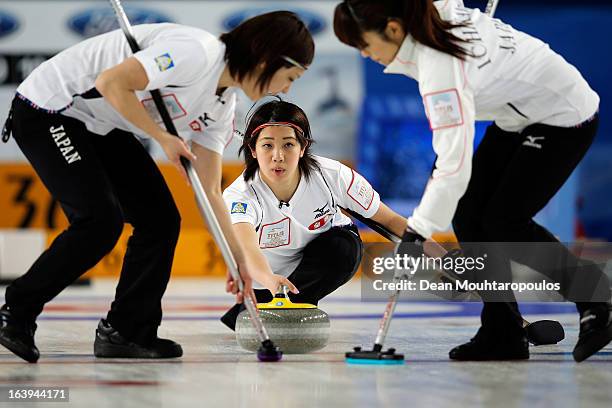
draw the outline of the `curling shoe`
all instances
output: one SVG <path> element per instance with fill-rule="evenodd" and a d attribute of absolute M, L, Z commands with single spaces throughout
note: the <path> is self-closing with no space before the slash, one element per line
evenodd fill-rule
<path fill-rule="evenodd" d="M 101 319 L 96 330 L 96 336 L 94 344 L 94 356 L 100 358 L 126 358 L 149 359 L 154 359 L 177 358 L 182 356 L 183 352 L 182 348 L 179 344 L 167 339 L 156 338 L 148 345 L 141 345 L 127 340 L 104 319 Z"/>
<path fill-rule="evenodd" d="M 489 339 L 485 339 L 481 334 L 482 327 L 475 337 L 468 342 L 452 349 L 449 353 L 449 358 L 453 360 L 462 361 L 480 361 L 503 360 L 507 361 L 514 360 L 524 360 L 529 359 L 529 344 L 526 336 L 519 336 L 512 340 L 502 339 L 497 341 Z"/>
<path fill-rule="evenodd" d="M 239 314 L 247 308 L 242 304 L 236 304 L 226 312 L 220 319 L 223 324 L 227 326 L 230 330 L 235 331 L 237 319 Z"/>
<path fill-rule="evenodd" d="M 612 339 L 612 305 L 609 303 L 604 303 L 593 307 L 581 313 L 579 338 L 573 352 L 573 357 L 576 362 L 580 362 L 585 360 L 605 347 Z"/>
<path fill-rule="evenodd" d="M 35 322 L 27 323 L 17 321 L 12 314 L 8 307 L 5 304 L 0 310 L 0 343 L 9 350 L 21 358 L 31 363 L 36 363 L 40 355 L 39 351 L 34 342 L 34 336 L 37 326 Z"/>

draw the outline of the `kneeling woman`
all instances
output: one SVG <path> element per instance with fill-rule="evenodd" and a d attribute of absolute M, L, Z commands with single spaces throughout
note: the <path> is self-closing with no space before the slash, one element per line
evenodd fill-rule
<path fill-rule="evenodd" d="M 314 304 L 350 280 L 358 268 L 362 253 L 362 243 L 356 227 L 340 208 L 347 208 L 376 221 L 401 236 L 407 225 L 407 220 L 392 211 L 381 202 L 378 194 L 361 175 L 337 161 L 313 155 L 309 150 L 312 142 L 309 123 L 305 113 L 296 105 L 282 101 L 273 101 L 262 105 L 252 115 L 248 123 L 241 149 L 245 159 L 246 169 L 224 192 L 223 196 L 230 212 L 234 230 L 245 252 L 258 261 L 251 274 L 254 281 L 264 288 L 255 291 L 258 302 L 269 302 L 280 285 L 285 284 L 291 289 L 290 299 L 295 302 Z M 221 320 L 232 329 L 242 305 L 235 305 Z"/>

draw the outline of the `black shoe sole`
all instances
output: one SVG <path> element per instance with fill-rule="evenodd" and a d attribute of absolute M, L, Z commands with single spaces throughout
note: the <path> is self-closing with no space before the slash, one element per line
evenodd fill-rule
<path fill-rule="evenodd" d="M 590 335 L 588 340 L 581 344 L 576 345 L 573 351 L 573 357 L 576 362 L 581 362 L 587 359 L 599 351 L 612 341 L 612 322 L 604 329 Z"/>
<path fill-rule="evenodd" d="M 38 349 L 36 349 L 34 353 L 31 348 L 20 343 L 14 341 L 10 338 L 6 336 L 1 330 L 0 333 L 0 344 L 19 357 L 26 361 L 30 363 L 36 363 L 40 356 Z"/>
<path fill-rule="evenodd" d="M 119 345 L 96 340 L 94 343 L 94 356 L 98 358 L 123 358 L 146 359 L 160 359 L 177 358 L 183 355 L 182 347 L 178 344 L 173 347 L 166 347 L 162 350 L 150 349 L 133 345 Z"/>
<path fill-rule="evenodd" d="M 495 351 L 485 349 L 484 351 L 482 346 L 475 345 L 471 342 L 456 347 L 449 352 L 449 359 L 456 361 L 508 361 L 527 360 L 530 356 L 528 347 L 522 350 L 517 350 L 517 346 L 504 347 L 498 345 Z"/>
<path fill-rule="evenodd" d="M 513 354 L 498 354 L 482 355 L 460 356 L 452 356 L 449 352 L 449 358 L 454 361 L 516 361 L 527 360 L 531 357 L 528 352 L 527 353 Z"/>

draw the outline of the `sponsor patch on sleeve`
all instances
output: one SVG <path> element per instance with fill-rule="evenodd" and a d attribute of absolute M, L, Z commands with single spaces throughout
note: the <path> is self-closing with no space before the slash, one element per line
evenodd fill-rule
<path fill-rule="evenodd" d="M 348 196 L 354 200 L 358 204 L 366 210 L 370 209 L 374 196 L 374 190 L 367 180 L 360 175 L 351 170 L 352 172 L 352 178 L 351 183 L 347 191 Z"/>
<path fill-rule="evenodd" d="M 174 67 L 174 63 L 169 53 L 165 53 L 155 58 L 155 61 L 160 71 L 163 72 L 168 70 Z"/>
<path fill-rule="evenodd" d="M 463 125 L 464 122 L 461 104 L 458 93 L 456 89 L 442 91 L 424 95 L 424 102 L 431 129 L 434 130 Z"/>
<path fill-rule="evenodd" d="M 247 203 L 237 202 L 233 202 L 231 208 L 231 214 L 246 214 L 247 207 Z"/>

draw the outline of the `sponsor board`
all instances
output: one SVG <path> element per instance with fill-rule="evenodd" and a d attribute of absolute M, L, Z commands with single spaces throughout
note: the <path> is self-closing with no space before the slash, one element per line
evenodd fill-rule
<path fill-rule="evenodd" d="M 18 85 L 37 67 L 43 62 L 52 57 L 55 54 L 48 52 L 42 53 L 30 53 L 24 54 L 2 53 L 0 55 L 0 85 Z"/>
<path fill-rule="evenodd" d="M 71 16 L 68 20 L 67 25 L 70 30 L 84 37 L 88 38 L 114 30 L 119 28 L 117 18 L 109 5 L 108 7 L 99 7 L 87 9 L 79 12 Z M 156 10 L 138 7 L 127 6 L 124 9 L 131 25 L 146 24 L 168 22 L 173 22 L 173 19 L 166 14 Z"/>
<path fill-rule="evenodd" d="M 239 10 L 225 17 L 222 23 L 223 28 L 228 31 L 232 30 L 244 21 L 253 17 L 266 13 L 279 10 L 279 8 L 274 6 L 268 7 L 256 7 Z M 303 8 L 297 8 L 289 6 L 282 8 L 293 12 L 299 16 L 301 20 L 305 23 L 312 35 L 314 36 L 322 32 L 326 27 L 326 18 L 313 11 L 307 10 Z"/>
<path fill-rule="evenodd" d="M 62 229 L 69 225 L 59 205 L 50 195 L 30 165 L 26 163 L 0 163 L 0 217 L 0 229 L 27 228 Z M 192 189 L 187 185 L 172 164 L 159 164 L 162 173 L 172 193 L 181 215 L 183 228 L 204 228 L 204 224 L 194 199 Z M 242 164 L 227 164 L 223 166 L 222 181 L 223 189 L 232 183 L 241 173 L 243 169 Z"/>

